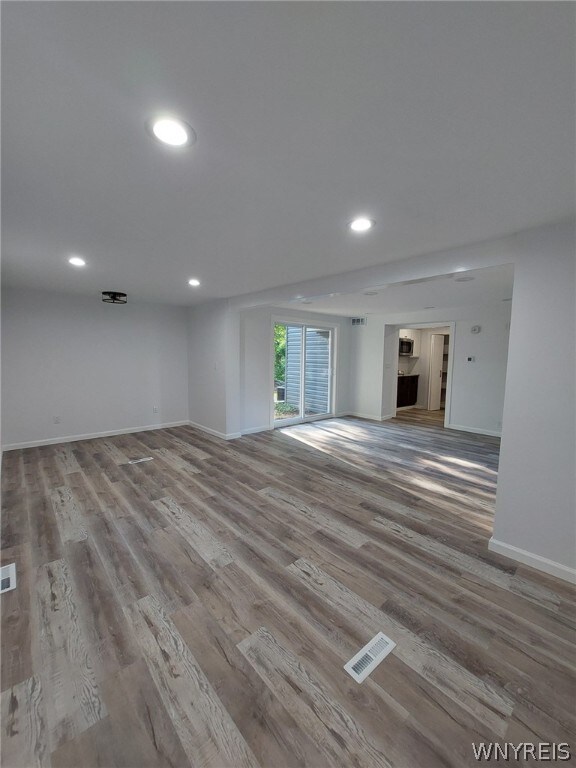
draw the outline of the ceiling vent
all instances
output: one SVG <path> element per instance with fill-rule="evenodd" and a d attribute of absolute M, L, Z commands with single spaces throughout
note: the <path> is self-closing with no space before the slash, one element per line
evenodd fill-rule
<path fill-rule="evenodd" d="M 117 304 L 127 304 L 127 294 L 122 292 L 112 291 L 102 291 L 102 301 L 106 303 Z"/>
<path fill-rule="evenodd" d="M 365 326 L 367 323 L 367 318 L 365 317 L 355 317 L 351 318 L 351 322 L 352 326 Z"/>

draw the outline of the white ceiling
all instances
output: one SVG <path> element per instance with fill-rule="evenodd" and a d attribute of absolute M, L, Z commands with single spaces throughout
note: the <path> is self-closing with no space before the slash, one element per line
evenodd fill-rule
<path fill-rule="evenodd" d="M 326 296 L 311 297 L 303 301 L 295 301 L 278 304 L 282 308 L 298 309 L 335 315 L 350 316 L 379 313 L 388 315 L 432 309 L 445 309 L 463 307 L 472 307 L 506 301 L 512 298 L 513 290 L 513 265 L 503 265 L 493 267 L 466 271 L 406 282 L 383 285 L 368 285 L 363 292 L 344 294 L 330 294 Z M 366 295 L 366 291 L 375 292 L 377 295 Z"/>
<path fill-rule="evenodd" d="M 3 280 L 9 284 L 84 293 L 125 290 L 131 299 L 186 304 L 256 291 L 496 237 L 574 213 L 574 4 L 567 3 L 309 3 L 20 2 L 3 4 Z M 182 152 L 156 145 L 143 126 L 157 110 L 171 110 L 194 125 L 199 141 Z M 376 219 L 376 229 L 360 238 L 347 232 L 347 221 L 360 211 Z M 65 263 L 71 253 L 82 253 L 89 265 L 81 271 Z M 192 275 L 203 281 L 200 290 L 186 286 Z"/>

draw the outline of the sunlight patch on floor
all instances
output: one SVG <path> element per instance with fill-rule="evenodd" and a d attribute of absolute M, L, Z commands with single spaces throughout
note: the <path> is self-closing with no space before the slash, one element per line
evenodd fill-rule
<path fill-rule="evenodd" d="M 486 467 L 482 464 L 461 459 L 451 456 L 444 456 L 446 455 L 438 457 L 447 462 L 456 464 L 465 467 L 481 470 L 481 471 L 495 476 L 497 475 L 497 471 Z"/>
<path fill-rule="evenodd" d="M 439 462 L 436 462 L 429 459 L 422 458 L 417 461 L 418 463 L 424 466 L 452 477 L 475 483 L 484 487 L 493 487 L 494 483 L 492 480 L 484 478 L 478 476 L 478 473 L 469 473 L 445 465 Z M 481 467 L 478 468 L 481 472 Z"/>

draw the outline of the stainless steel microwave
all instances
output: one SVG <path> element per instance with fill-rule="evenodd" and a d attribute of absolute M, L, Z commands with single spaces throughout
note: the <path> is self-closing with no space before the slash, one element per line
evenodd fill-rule
<path fill-rule="evenodd" d="M 399 338 L 399 356 L 412 356 L 413 352 L 413 347 L 414 343 L 413 339 L 407 338 Z"/>

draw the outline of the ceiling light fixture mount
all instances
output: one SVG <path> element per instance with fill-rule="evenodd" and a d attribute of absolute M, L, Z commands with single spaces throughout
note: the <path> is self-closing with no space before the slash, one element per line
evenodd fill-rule
<path fill-rule="evenodd" d="M 163 115 L 161 116 L 156 116 L 147 123 L 147 128 L 151 136 L 162 143 L 175 148 L 180 148 L 189 146 L 196 141 L 196 134 L 190 125 L 183 120 L 177 117 L 169 115 Z"/>
<path fill-rule="evenodd" d="M 104 303 L 119 304 L 127 304 L 127 294 L 122 292 L 114 291 L 102 291 L 102 300 Z"/>
<path fill-rule="evenodd" d="M 189 285 L 193 287 L 199 287 L 200 285 L 200 281 L 196 278 L 191 278 L 188 282 Z"/>
<path fill-rule="evenodd" d="M 374 227 L 374 221 L 366 216 L 355 217 L 350 223 L 349 226 L 352 231 L 358 234 L 364 233 L 370 230 Z"/>

